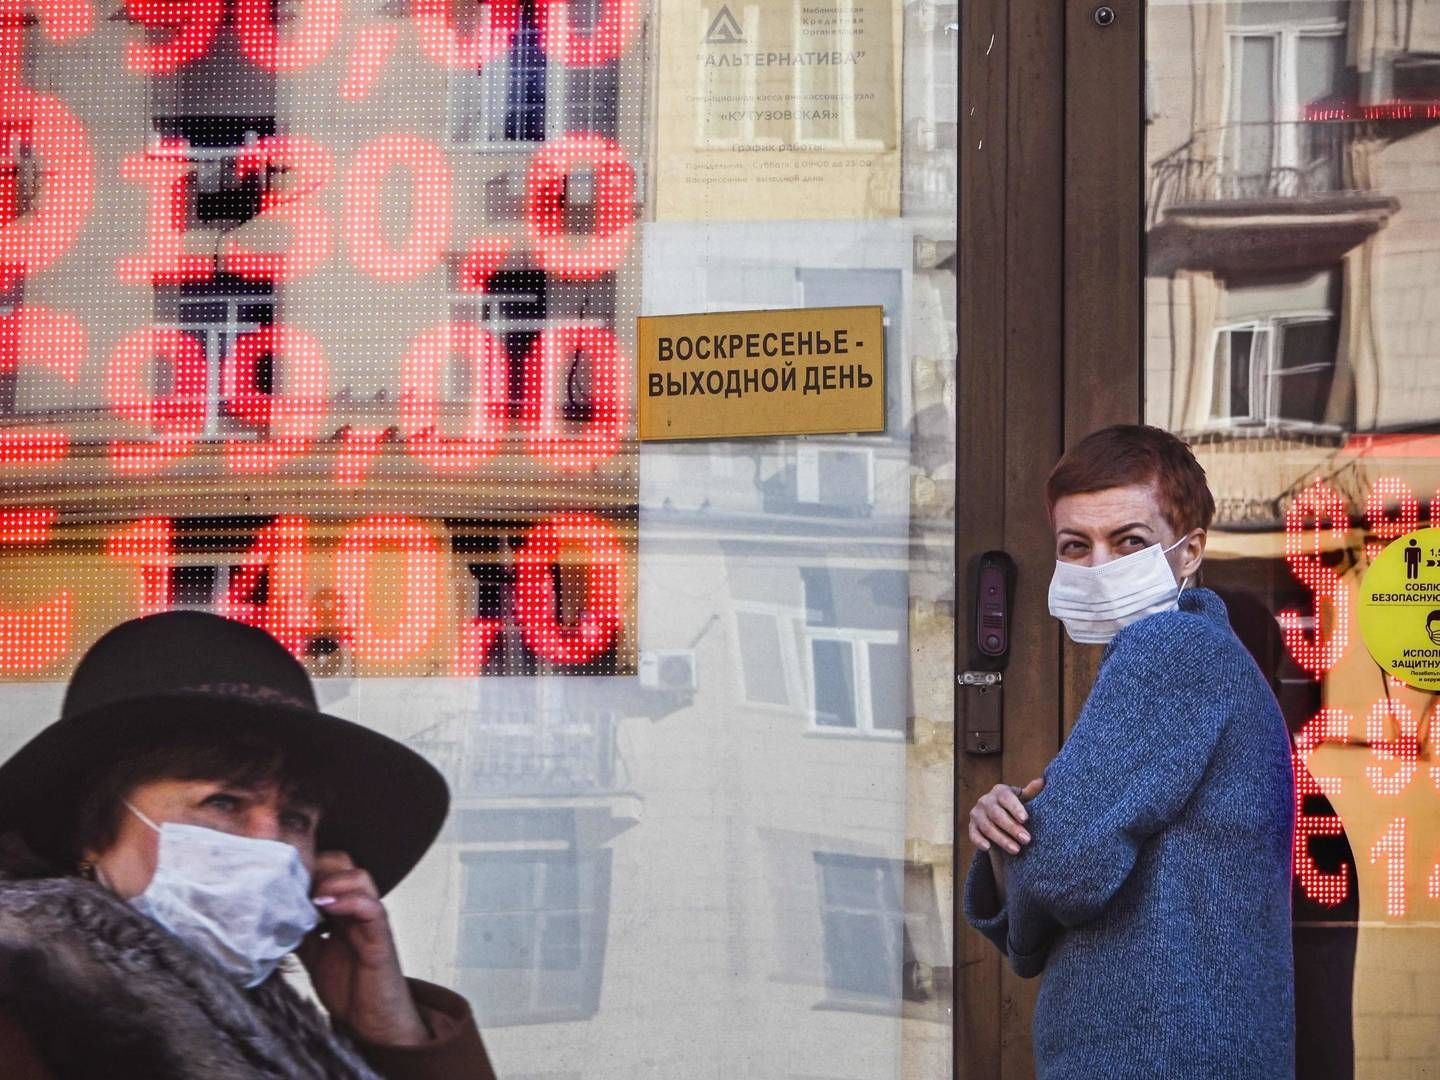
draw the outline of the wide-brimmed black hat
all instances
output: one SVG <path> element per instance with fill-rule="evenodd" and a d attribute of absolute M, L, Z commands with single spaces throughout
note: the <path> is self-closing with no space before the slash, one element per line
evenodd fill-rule
<path fill-rule="evenodd" d="M 318 850 L 344 850 L 373 877 L 381 895 L 390 890 L 413 868 L 438 834 L 448 810 L 449 792 L 443 776 L 415 750 L 363 726 L 319 711 L 310 679 L 300 662 L 267 632 L 220 616 L 194 611 L 175 611 L 130 620 L 111 629 L 90 648 L 74 670 L 59 718 L 0 766 L 0 835 L 16 829 L 38 854 L 61 858 L 62 831 L 82 795 L 86 778 L 138 749 L 162 745 L 170 739 L 193 741 L 208 734 L 256 736 L 302 758 L 320 773 L 328 794 L 317 837 Z"/>

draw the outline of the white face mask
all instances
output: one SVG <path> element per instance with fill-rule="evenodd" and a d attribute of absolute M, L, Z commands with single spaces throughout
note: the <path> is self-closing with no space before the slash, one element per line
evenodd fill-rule
<path fill-rule="evenodd" d="M 309 897 L 310 876 L 293 844 L 235 835 L 200 826 L 168 822 L 158 825 L 126 801 L 127 808 L 159 834 L 158 863 L 148 888 L 129 902 L 188 945 L 210 956 L 233 978 L 247 988 L 263 982 L 319 921 L 319 915 Z"/>
<path fill-rule="evenodd" d="M 1167 549 L 1157 544 L 1098 566 L 1089 566 L 1057 561 L 1048 596 L 1050 613 L 1063 622 L 1070 638 L 1078 643 L 1097 644 L 1109 642 L 1120 629 L 1154 613 L 1176 609 L 1183 586 L 1178 584 L 1165 556 L 1186 541 L 1183 537 Z"/>

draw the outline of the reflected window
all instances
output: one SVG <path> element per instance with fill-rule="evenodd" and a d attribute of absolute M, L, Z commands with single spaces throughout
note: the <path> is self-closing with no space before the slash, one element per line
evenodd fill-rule
<path fill-rule="evenodd" d="M 157 144 L 150 153 L 178 156 L 192 165 L 188 187 L 190 226 L 234 226 L 258 215 L 263 194 L 272 177 L 269 173 L 250 172 L 242 180 L 236 168 L 236 161 L 243 151 L 276 132 L 274 117 L 194 116 L 156 117 L 153 124 L 157 139 L 182 141 L 184 145 L 175 149 Z"/>
<path fill-rule="evenodd" d="M 206 362 L 204 435 L 211 437 L 239 434 L 260 435 L 254 426 L 230 418 L 222 408 L 224 366 L 233 353 L 237 339 L 274 323 L 275 303 L 273 284 L 220 275 L 210 281 L 191 283 L 178 287 L 165 286 L 156 290 L 156 328 L 180 330 L 199 340 Z M 170 364 L 157 362 L 152 367 L 151 392 L 158 397 L 171 393 L 174 373 Z M 272 358 L 263 356 L 254 366 L 255 390 L 265 394 L 275 391 Z"/>
<path fill-rule="evenodd" d="M 582 1019 L 593 1016 L 598 1008 L 608 914 L 610 852 L 542 851 L 466 851 L 461 854 L 463 888 L 457 963 L 461 991 L 468 996 L 482 1027 Z"/>
<path fill-rule="evenodd" d="M 900 628 L 906 615 L 904 574 L 890 571 L 858 572 L 803 568 L 806 600 L 806 623 L 804 631 L 808 656 L 812 731 L 835 733 L 844 732 L 890 738 L 901 736 L 905 730 L 907 710 L 906 659 Z"/>
<path fill-rule="evenodd" d="M 748 606 L 735 612 L 737 646 L 739 653 L 743 697 L 747 704 L 787 708 L 791 703 L 787 660 L 791 652 L 786 641 L 787 620 L 783 611 Z"/>
<path fill-rule="evenodd" d="M 618 65 L 615 61 L 592 68 L 553 63 L 544 49 L 534 0 L 521 0 L 517 30 L 508 51 L 473 70 L 452 73 L 449 84 L 448 105 L 450 138 L 453 144 L 478 147 L 533 143 L 556 137 L 565 130 L 580 130 L 612 135 L 617 131 L 618 99 Z M 599 5 L 591 0 L 567 4 L 567 16 L 581 33 L 593 28 Z M 489 5 L 470 6 L 470 20 L 482 19 Z M 474 27 L 461 20 L 461 34 L 474 33 Z"/>
<path fill-rule="evenodd" d="M 856 997 L 898 1002 L 901 996 L 905 946 L 902 864 L 895 860 L 816 852 L 815 860 L 819 878 L 827 990 L 840 997 Z"/>
<path fill-rule="evenodd" d="M 1319 25 L 1252 28 L 1230 34 L 1229 49 L 1230 80 L 1223 198 L 1291 197 L 1318 191 L 1335 191 L 1340 165 L 1339 145 L 1334 138 L 1343 130 L 1337 125 L 1304 122 L 1305 106 L 1338 93 L 1345 73 L 1345 44 L 1343 24 L 1323 22 Z"/>
<path fill-rule="evenodd" d="M 1339 321 L 1333 316 L 1316 316 L 1273 319 L 1220 328 L 1217 334 L 1214 359 L 1214 386 L 1212 394 L 1212 419 L 1226 426 L 1252 425 L 1323 426 L 1335 376 Z"/>

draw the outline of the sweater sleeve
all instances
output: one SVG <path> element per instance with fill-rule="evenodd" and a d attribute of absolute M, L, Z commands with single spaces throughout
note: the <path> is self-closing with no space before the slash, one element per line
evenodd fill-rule
<path fill-rule="evenodd" d="M 469 1007 L 465 1000 L 450 990 L 415 979 L 407 979 L 413 999 L 433 1037 L 430 1042 L 414 1047 L 379 1046 L 355 1039 L 356 1048 L 376 1072 L 387 1080 L 495 1080 L 495 1075 Z"/>
<path fill-rule="evenodd" d="M 1210 765 L 1223 726 L 1225 707 L 1219 691 L 1228 681 L 1226 652 L 1199 618 L 1178 612 L 1154 616 L 1123 631 L 1103 666 L 1074 730 L 1045 773 L 1045 789 L 1028 804 L 1030 841 L 1017 856 L 1002 855 L 1006 869 L 1006 904 L 998 905 L 987 855 L 978 853 L 967 878 L 965 900 L 969 921 L 1004 949 L 1018 975 L 1039 975 L 1051 944 L 1062 930 L 1084 924 L 1097 917 L 1125 884 L 1147 839 L 1172 823 L 1192 796 Z"/>

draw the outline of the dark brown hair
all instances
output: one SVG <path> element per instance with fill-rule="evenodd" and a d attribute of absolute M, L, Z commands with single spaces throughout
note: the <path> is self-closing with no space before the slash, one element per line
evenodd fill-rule
<path fill-rule="evenodd" d="M 1047 508 L 1053 521 L 1054 506 L 1064 496 L 1092 493 L 1122 486 L 1153 484 L 1163 517 L 1177 533 L 1186 533 L 1197 528 L 1208 529 L 1214 517 L 1215 504 L 1203 470 L 1187 444 L 1169 432 L 1149 425 L 1116 425 L 1091 433 L 1063 455 L 1046 482 Z"/>
<path fill-rule="evenodd" d="M 274 784 L 286 798 L 311 804 L 323 811 L 332 798 L 331 787 L 319 762 L 301 752 L 285 748 L 261 735 L 246 733 L 217 734 L 212 731 L 191 739 L 174 739 L 139 747 L 122 758 L 93 770 L 79 785 L 80 796 L 67 826 L 64 856 L 74 865 L 86 851 L 104 850 L 113 844 L 118 834 L 124 799 L 136 786 L 159 779 L 210 780 L 247 787 Z"/>

